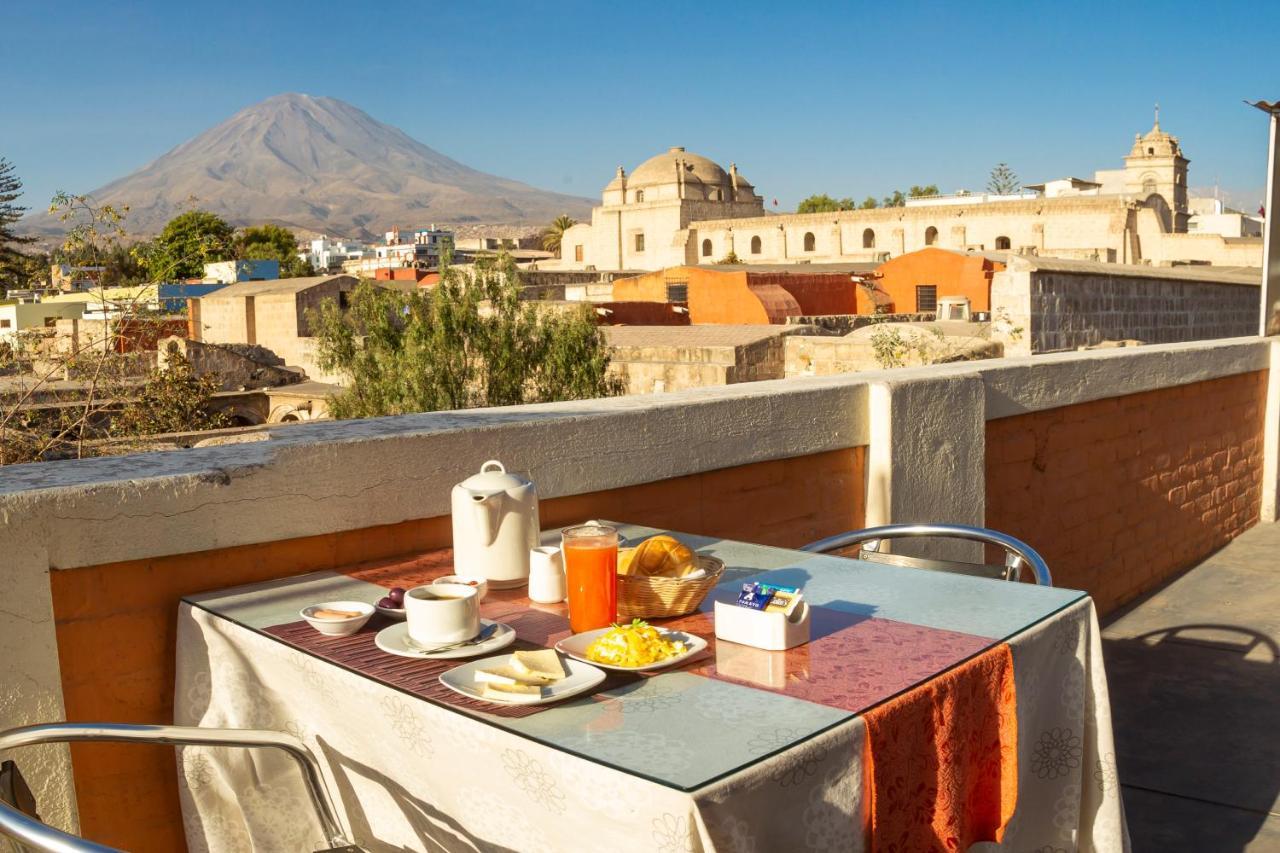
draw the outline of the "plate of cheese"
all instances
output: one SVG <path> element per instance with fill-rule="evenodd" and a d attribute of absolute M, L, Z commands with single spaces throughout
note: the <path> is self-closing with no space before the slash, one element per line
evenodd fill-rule
<path fill-rule="evenodd" d="M 480 659 L 446 671 L 439 677 L 442 684 L 452 690 L 468 697 L 498 704 L 542 704 L 559 701 L 592 690 L 607 677 L 601 669 L 584 662 L 563 657 L 552 648 L 532 651 L 522 651 Z"/>

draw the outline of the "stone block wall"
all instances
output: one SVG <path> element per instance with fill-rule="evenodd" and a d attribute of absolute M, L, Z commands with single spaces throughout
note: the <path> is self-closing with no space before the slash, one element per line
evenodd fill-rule
<path fill-rule="evenodd" d="M 1147 344 L 1170 343 L 1246 336 L 1257 332 L 1259 292 L 1257 285 L 1182 278 L 1035 270 L 1028 272 L 1000 273 L 993 284 L 993 309 L 998 312 L 1003 308 L 1023 333 L 1022 346 L 1035 353 L 1074 349 L 1107 341 L 1135 339 Z"/>
<path fill-rule="evenodd" d="M 1263 427 L 1267 370 L 1051 409 L 990 421 L 986 430 L 986 525 L 1023 539 L 1041 552 L 1054 574 L 1054 585 L 1089 590 L 1103 614 L 1150 590 L 1209 555 L 1258 521 L 1261 498 Z"/>

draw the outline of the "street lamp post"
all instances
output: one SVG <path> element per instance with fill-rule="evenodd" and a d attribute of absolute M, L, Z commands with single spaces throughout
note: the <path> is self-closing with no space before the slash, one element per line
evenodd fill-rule
<path fill-rule="evenodd" d="M 1250 103 L 1254 107 L 1267 113 L 1270 117 L 1267 177 L 1264 206 L 1263 278 L 1262 278 L 1259 333 L 1263 335 L 1280 333 L 1280 317 L 1274 312 L 1280 299 L 1280 147 L 1278 137 L 1280 133 L 1280 101 L 1270 102 L 1258 101 Z"/>

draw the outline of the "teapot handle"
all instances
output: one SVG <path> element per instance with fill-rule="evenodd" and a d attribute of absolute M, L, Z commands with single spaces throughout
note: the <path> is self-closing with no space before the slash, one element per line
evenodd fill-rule
<path fill-rule="evenodd" d="M 489 460 L 482 464 L 480 471 L 482 473 L 490 470 L 490 466 L 496 466 L 496 468 L 499 472 L 506 473 L 504 464 L 497 460 Z"/>

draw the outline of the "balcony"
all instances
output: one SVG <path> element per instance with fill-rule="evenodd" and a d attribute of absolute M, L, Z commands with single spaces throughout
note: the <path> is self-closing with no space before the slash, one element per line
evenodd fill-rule
<path fill-rule="evenodd" d="M 1246 751 L 1245 711 L 1254 703 L 1276 726 L 1274 585 L 1265 584 L 1266 542 L 1274 541 L 1280 412 L 1280 343 L 1242 338 L 756 383 L 640 397 L 294 425 L 256 443 L 0 469 L 0 550 L 6 602 L 0 609 L 4 728 L 59 719 L 169 724 L 174 718 L 175 615 L 182 596 L 377 560 L 405 559 L 450 544 L 448 489 L 487 459 L 500 458 L 538 483 L 544 528 L 600 517 L 790 548 L 836 532 L 892 522 L 941 521 L 996 528 L 1030 542 L 1049 561 L 1057 586 L 1088 591 L 1109 626 L 1104 636 L 1116 712 L 1119 768 L 1137 850 L 1210 849 L 1183 845 L 1215 820 L 1231 826 L 1228 850 L 1276 838 L 1274 754 Z M 38 747 L 22 763 L 47 821 L 126 849 L 183 849 L 173 757 L 166 748 Z M 1197 737 L 1201 716 L 1178 717 L 1179 702 L 1207 714 L 1206 690 L 1226 685 L 1239 704 L 1226 721 L 1241 737 Z M 1157 710 L 1177 737 L 1164 740 L 1143 729 Z M 1199 610 L 1197 603 L 1227 600 L 1227 590 L 1240 607 Z M 955 545 L 931 556 L 973 557 L 969 546 Z M 1212 676 L 1222 655 L 1236 655 L 1228 676 Z M 1179 631 L 1208 620 L 1218 632 Z"/>

